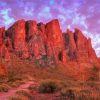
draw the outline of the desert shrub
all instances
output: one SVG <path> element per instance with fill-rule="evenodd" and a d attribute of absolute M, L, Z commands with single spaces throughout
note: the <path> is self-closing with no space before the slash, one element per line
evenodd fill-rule
<path fill-rule="evenodd" d="M 36 60 L 35 58 L 34 63 L 36 66 L 39 66 L 39 60 Z"/>
<path fill-rule="evenodd" d="M 20 74 L 16 71 L 10 71 L 8 74 L 8 82 L 13 82 L 17 80 L 22 80 L 23 78 L 22 74 Z"/>
<path fill-rule="evenodd" d="M 31 100 L 27 98 L 29 97 L 24 96 L 20 96 L 19 95 L 15 96 L 9 97 L 9 100 Z"/>
<path fill-rule="evenodd" d="M 51 81 L 45 81 L 41 82 L 38 88 L 39 92 L 42 93 L 53 93 L 57 91 L 58 89 L 58 84 L 57 86 L 56 82 L 49 80 Z"/>
<path fill-rule="evenodd" d="M 78 100 L 95 100 L 91 95 L 82 93 L 79 93 L 78 98 Z"/>
<path fill-rule="evenodd" d="M 71 100 L 75 100 L 75 91 L 72 89 L 71 89 L 66 88 L 62 89 L 60 93 L 62 97 L 65 97 L 70 99 Z"/>
<path fill-rule="evenodd" d="M 33 84 L 32 84 L 27 88 L 31 91 L 37 90 L 37 87 Z"/>
<path fill-rule="evenodd" d="M 100 92 L 99 95 L 97 91 L 96 93 L 96 91 L 92 89 L 93 90 L 87 89 L 82 89 L 84 90 L 80 90 L 77 96 L 77 99 L 80 100 L 99 100 L 100 98 Z"/>
<path fill-rule="evenodd" d="M 20 96 L 25 96 L 30 100 L 34 100 L 33 96 L 28 92 L 24 90 L 20 90 L 15 93 Z"/>
<path fill-rule="evenodd" d="M 19 80 L 15 80 L 17 81 L 11 82 L 12 81 L 8 82 L 9 86 L 14 87 L 19 87 L 20 85 L 25 83 L 26 82 Z"/>
<path fill-rule="evenodd" d="M 0 92 L 8 92 L 8 91 L 10 87 L 9 86 L 5 84 L 1 84 L 0 87 Z"/>

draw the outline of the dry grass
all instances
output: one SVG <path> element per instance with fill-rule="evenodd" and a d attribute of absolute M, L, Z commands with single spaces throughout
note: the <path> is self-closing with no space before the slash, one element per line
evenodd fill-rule
<path fill-rule="evenodd" d="M 28 92 L 24 90 L 20 90 L 16 92 L 15 96 L 13 96 L 9 97 L 9 100 L 34 100 L 34 97 Z"/>
<path fill-rule="evenodd" d="M 24 96 L 21 96 L 17 95 L 18 96 L 13 96 L 9 97 L 9 100 L 31 100 L 27 98 L 29 97 Z"/>
<path fill-rule="evenodd" d="M 94 98 L 94 100 L 98 100 L 100 93 L 100 82 L 94 81 L 77 81 L 73 79 L 73 77 L 77 77 L 78 75 L 79 74 L 75 72 L 79 69 L 75 69 L 73 64 L 69 64 L 65 66 L 65 65 L 63 66 L 59 64 L 60 65 L 53 65 L 49 67 L 44 67 L 36 66 L 34 62 L 31 62 L 27 60 L 22 60 L 18 58 L 14 55 L 12 55 L 11 62 L 10 62 L 7 67 L 8 69 L 7 85 L 8 84 L 12 87 L 17 87 L 24 83 L 23 81 L 29 81 L 29 77 L 31 77 L 34 81 L 34 79 L 39 83 L 41 88 L 41 84 L 42 84 L 42 87 L 54 87 L 55 88 L 58 84 L 59 89 L 59 93 L 61 89 L 61 95 L 64 94 L 64 95 L 69 93 L 69 94 L 71 93 L 67 92 L 71 90 L 73 94 L 74 94 L 76 98 L 77 96 L 77 100 L 92 100 L 91 98 Z M 37 91 L 37 86 L 35 89 L 34 85 L 31 85 L 28 89 L 31 91 Z M 46 82 L 48 79 L 54 82 L 55 83 L 50 83 Z M 44 83 L 40 83 L 44 80 L 46 85 L 43 85 Z M 22 98 L 18 95 L 17 97 L 12 97 L 14 98 Z M 14 100 L 18 100 L 16 99 L 11 99 Z M 47 89 L 45 88 L 45 89 L 43 91 Z M 54 84 L 56 83 L 57 85 Z M 84 98 L 86 99 L 81 99 Z M 18 99 L 20 100 L 22 99 Z M 24 96 L 23 97 L 24 99 Z M 88 96 L 88 99 L 87 98 Z"/>
<path fill-rule="evenodd" d="M 7 91 L 11 88 L 6 84 L 0 84 L 0 92 L 9 92 Z"/>
<path fill-rule="evenodd" d="M 15 93 L 20 96 L 24 96 L 28 97 L 29 100 L 34 100 L 33 96 L 28 92 L 24 90 L 20 90 Z"/>
<path fill-rule="evenodd" d="M 42 81 L 39 86 L 38 89 L 39 92 L 42 93 L 53 93 L 57 91 L 58 91 L 59 88 L 56 82 L 51 80 L 45 80 L 47 81 Z"/>
<path fill-rule="evenodd" d="M 22 81 L 24 80 L 17 80 L 13 82 L 8 82 L 7 84 L 11 87 L 18 87 L 26 82 Z"/>

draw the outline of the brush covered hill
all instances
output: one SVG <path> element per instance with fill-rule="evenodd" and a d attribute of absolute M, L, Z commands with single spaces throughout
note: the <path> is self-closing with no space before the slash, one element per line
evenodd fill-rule
<path fill-rule="evenodd" d="M 93 48 L 92 47 L 91 40 L 90 38 L 86 38 L 80 30 L 76 28 L 74 32 L 73 32 L 68 29 L 67 30 L 64 34 L 60 28 L 59 21 L 55 19 L 45 24 L 41 23 L 37 23 L 36 21 L 32 20 L 25 21 L 24 19 L 20 20 L 19 20 L 16 22 L 10 27 L 7 30 L 3 27 L 0 28 L 0 53 L 1 61 L 0 61 L 3 66 L 3 68 L 1 64 L 0 69 L 0 76 L 4 76 L 8 75 L 9 78 L 13 78 L 12 76 L 17 77 L 21 75 L 24 77 L 27 76 L 34 76 L 34 78 L 41 79 L 49 78 L 62 79 L 70 78 L 76 80 L 87 80 L 91 79 L 95 77 L 95 78 L 99 79 L 100 67 L 100 63 Z"/>

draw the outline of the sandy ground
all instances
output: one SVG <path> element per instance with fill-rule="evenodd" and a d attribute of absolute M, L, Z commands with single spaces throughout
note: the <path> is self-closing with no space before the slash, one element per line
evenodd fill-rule
<path fill-rule="evenodd" d="M 8 100 L 8 96 L 9 97 L 15 94 L 16 91 L 23 90 L 27 90 L 27 89 L 31 84 L 35 84 L 34 83 L 33 81 L 30 81 L 22 85 L 17 88 L 10 89 L 8 92 L 4 92 L 0 93 L 0 100 Z"/>

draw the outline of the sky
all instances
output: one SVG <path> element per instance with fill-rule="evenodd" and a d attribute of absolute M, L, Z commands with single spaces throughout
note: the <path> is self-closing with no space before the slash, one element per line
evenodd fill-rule
<path fill-rule="evenodd" d="M 10 26 L 16 21 L 20 19 L 30 20 L 29 19 L 35 20 L 38 22 L 42 22 L 46 23 L 51 20 L 54 19 L 58 19 L 60 23 L 62 31 L 66 31 L 67 27 L 68 28 L 72 30 L 75 28 L 77 28 L 81 29 L 84 35 L 88 37 L 91 37 L 92 41 L 93 48 L 95 48 L 96 52 L 96 53 L 100 58 L 100 0 L 0 0 L 0 26 L 5 26 L 6 28 L 6 29 Z"/>

